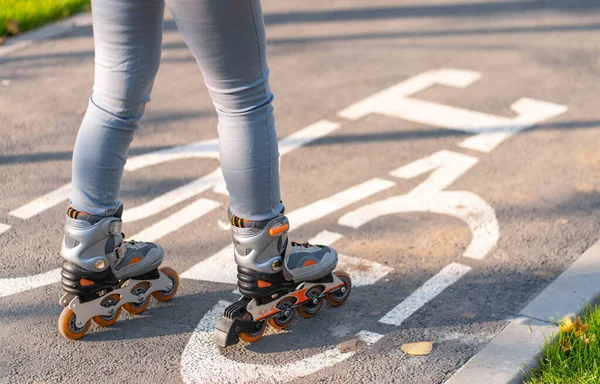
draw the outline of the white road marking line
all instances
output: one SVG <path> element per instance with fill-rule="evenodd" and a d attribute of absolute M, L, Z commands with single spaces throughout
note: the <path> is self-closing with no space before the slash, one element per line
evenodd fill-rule
<path fill-rule="evenodd" d="M 131 222 L 147 218 L 159 213 L 173 206 L 191 198 L 203 192 L 208 190 L 224 178 L 220 169 L 217 169 L 211 173 L 189 183 L 183 186 L 170 191 L 148 202 L 129 209 L 126 209 L 123 214 L 123 222 Z"/>
<path fill-rule="evenodd" d="M 195 158 L 208 158 L 219 159 L 219 154 L 218 139 L 213 139 L 209 140 L 204 140 L 185 145 L 182 145 L 137 156 L 129 160 L 125 167 L 125 171 L 132 171 L 153 165 L 176 160 Z"/>
<path fill-rule="evenodd" d="M 12 278 L 0 278 L 0 297 L 4 297 L 30 290 L 54 283 L 60 281 L 60 275 L 61 269 L 57 268 L 50 271 L 31 276 Z"/>
<path fill-rule="evenodd" d="M 374 284 L 393 270 L 391 267 L 375 262 L 342 254 L 338 254 L 339 263 L 336 270 L 343 270 L 351 275 L 353 287 L 366 286 Z M 325 230 L 308 240 L 309 243 L 329 246 L 342 238 L 342 234 Z"/>
<path fill-rule="evenodd" d="M 11 228 L 11 226 L 6 224 L 0 223 L 0 234 L 1 234 L 7 231 Z"/>
<path fill-rule="evenodd" d="M 374 332 L 364 330 L 359 332 L 356 335 L 358 339 L 364 342 L 369 346 L 374 344 L 384 337 L 385 336 Z"/>
<path fill-rule="evenodd" d="M 69 183 L 24 205 L 10 212 L 10 215 L 23 219 L 28 219 L 36 215 L 69 199 L 71 184 Z"/>
<path fill-rule="evenodd" d="M 279 141 L 279 149 L 280 155 L 284 155 L 296 149 L 326 136 L 337 130 L 341 127 L 340 123 L 333 122 L 326 120 L 320 120 L 292 134 Z"/>
<path fill-rule="evenodd" d="M 194 221 L 222 205 L 222 203 L 200 197 L 200 199 L 191 204 L 188 205 L 177 212 L 159 222 L 154 224 L 131 237 L 133 239 L 139 239 L 145 241 L 155 241 L 173 232 Z"/>
<path fill-rule="evenodd" d="M 377 193 L 390 188 L 396 184 L 392 181 L 375 178 L 340 192 L 328 198 L 323 199 L 310 204 L 304 207 L 291 212 L 288 216 L 292 228 L 297 228 L 320 219 L 334 212 Z"/>
<path fill-rule="evenodd" d="M 527 98 L 523 98 L 512 104 L 511 108 L 517 113 L 517 117 L 509 118 L 407 97 L 434 84 L 441 84 L 457 87 L 464 87 L 472 83 L 480 78 L 480 74 L 476 72 L 450 69 L 425 72 L 413 77 L 350 106 L 339 113 L 340 117 L 356 120 L 372 113 L 377 113 L 426 125 L 431 125 L 453 130 L 478 134 L 459 143 L 462 147 L 484 152 L 490 152 L 498 145 L 507 138 L 542 121 L 549 119 L 561 114 L 567 110 L 566 106 L 545 102 Z"/>
<path fill-rule="evenodd" d="M 507 125 L 504 130 L 490 129 L 487 133 L 486 131 L 462 141 L 459 145 L 464 148 L 470 149 L 483 152 L 490 152 L 503 141 L 509 137 L 546 120 L 551 119 L 569 110 L 566 106 L 527 98 L 522 98 L 511 105 L 511 109 L 519 115 L 513 119 L 513 126 Z"/>
<path fill-rule="evenodd" d="M 328 198 L 323 199 L 296 210 L 288 214 L 292 230 L 297 229 L 304 225 L 317 220 L 346 206 L 384 190 L 393 186 L 394 182 L 381 179 L 374 179 L 350 188 L 334 195 Z M 237 281 L 236 273 L 236 266 L 232 256 L 233 254 L 233 245 L 228 245 L 220 251 L 197 264 L 181 274 L 182 278 L 215 282 L 233 284 Z M 381 272 L 381 269 L 374 270 Z"/>
<path fill-rule="evenodd" d="M 245 383 L 258 382 L 277 383 L 289 381 L 306 376 L 350 358 L 355 352 L 342 353 L 337 348 L 333 348 L 304 359 L 290 363 L 273 365 L 245 363 L 227 358 L 212 341 L 212 335 L 216 323 L 226 308 L 231 303 L 224 301 L 219 301 L 199 322 L 184 350 L 181 359 L 181 373 L 184 383 Z M 375 334 L 360 333 L 360 335 L 368 344 L 377 339 Z"/>
<path fill-rule="evenodd" d="M 451 69 L 440 69 L 425 72 L 412 77 L 382 91 L 376 93 L 362 100 L 351 105 L 338 113 L 338 116 L 351 120 L 357 120 L 364 117 L 369 114 L 382 109 L 395 109 L 394 104 L 397 99 L 405 98 L 428 88 L 433 85 L 438 84 L 459 88 L 464 88 L 468 86 L 481 78 L 481 74 L 477 72 L 467 70 Z"/>
<path fill-rule="evenodd" d="M 390 174 L 398 178 L 409 179 L 431 172 L 431 175 L 423 182 L 410 192 L 416 194 L 425 192 L 440 191 L 449 186 L 467 171 L 477 164 L 479 159 L 475 157 L 459 153 L 446 150 L 442 150 L 394 170 Z"/>
<path fill-rule="evenodd" d="M 405 178 L 415 177 L 433 170 L 431 176 L 407 194 L 393 197 L 364 206 L 346 214 L 338 220 L 338 224 L 354 228 L 358 228 L 366 223 L 385 215 L 412 212 L 427 212 L 451 215 L 465 222 L 471 230 L 473 237 L 463 256 L 482 260 L 496 244 L 499 238 L 499 227 L 495 213 L 492 207 L 476 194 L 464 191 L 440 191 L 440 188 L 445 188 L 477 162 L 477 158 L 448 151 L 440 151 L 429 156 L 395 170 L 391 174 L 398 177 Z"/>
<path fill-rule="evenodd" d="M 472 269 L 470 267 L 456 263 L 451 263 L 413 292 L 401 303 L 390 311 L 379 320 L 381 323 L 399 326 L 415 312 L 442 292 L 448 287 L 456 282 L 468 272 Z"/>

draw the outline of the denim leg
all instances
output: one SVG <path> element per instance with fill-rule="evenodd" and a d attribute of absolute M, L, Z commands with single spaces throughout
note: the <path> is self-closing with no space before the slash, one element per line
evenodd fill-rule
<path fill-rule="evenodd" d="M 160 64 L 164 10 L 164 0 L 92 0 L 92 11 L 95 53 L 95 74 L 93 91 L 77 137 L 73 154 L 71 204 L 75 209 L 95 215 L 108 215 L 121 203 L 118 199 L 121 181 L 129 147 L 150 96 L 154 80 Z"/>
<path fill-rule="evenodd" d="M 230 198 L 230 211 L 237 216 L 251 220 L 262 220 L 274 217 L 281 211 L 279 180 L 279 153 L 272 106 L 273 95 L 268 84 L 269 71 L 266 58 L 266 40 L 260 0 L 168 0 L 167 3 L 177 25 L 200 67 L 217 112 L 219 121 L 220 161 Z"/>

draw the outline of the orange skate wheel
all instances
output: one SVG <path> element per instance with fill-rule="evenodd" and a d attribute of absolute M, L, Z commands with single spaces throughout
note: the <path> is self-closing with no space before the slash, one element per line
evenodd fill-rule
<path fill-rule="evenodd" d="M 166 275 L 172 281 L 172 288 L 166 291 L 156 291 L 151 294 L 157 301 L 165 302 L 170 300 L 174 297 L 177 292 L 179 285 L 179 277 L 176 271 L 169 267 L 164 267 L 159 270 Z"/>
<path fill-rule="evenodd" d="M 120 315 L 122 309 L 120 306 L 112 315 L 106 316 L 100 316 L 102 315 L 95 316 L 91 319 L 99 326 L 106 327 L 112 325 L 117 321 Z M 120 295 L 116 294 L 108 295 L 108 296 L 102 300 L 101 305 L 107 307 L 114 305 L 118 303 L 120 299 Z"/>
<path fill-rule="evenodd" d="M 129 314 L 136 315 L 141 313 L 148 307 L 150 300 L 149 295 L 143 302 L 133 303 L 135 302 L 130 302 L 123 305 L 123 307 Z M 150 287 L 150 282 L 140 282 L 133 287 L 130 292 L 135 295 L 141 295 L 145 293 Z"/>
<path fill-rule="evenodd" d="M 323 299 L 319 297 L 324 288 L 316 286 L 309 289 L 305 294 L 309 299 L 306 303 L 301 305 L 297 307 L 297 310 L 300 315 L 305 318 L 311 318 L 317 315 L 321 309 L 324 303 Z"/>
<path fill-rule="evenodd" d="M 341 279 L 345 286 L 339 288 L 334 291 L 329 293 L 326 297 L 327 303 L 333 307 L 339 306 L 345 303 L 349 296 L 352 288 L 352 284 L 350 276 L 346 272 L 342 271 L 333 272 L 337 277 Z"/>
<path fill-rule="evenodd" d="M 290 297 L 281 300 L 276 306 L 281 312 L 275 316 L 268 319 L 268 324 L 273 328 L 281 330 L 287 328 L 292 322 L 295 316 L 295 310 L 296 309 L 292 308 L 296 300 Z M 285 315 L 286 311 L 289 314 Z"/>
<path fill-rule="evenodd" d="M 60 315 L 58 322 L 58 329 L 62 336 L 68 339 L 75 340 L 80 338 L 84 336 L 87 332 L 89 328 L 90 324 L 89 320 L 85 323 L 83 327 L 79 328 L 76 324 L 76 315 L 72 310 L 68 308 L 64 308 Z"/>
<path fill-rule="evenodd" d="M 244 332 L 239 333 L 239 337 L 244 341 L 250 343 L 252 343 L 260 339 L 263 335 L 265 331 L 267 322 L 263 321 L 262 321 L 260 325 L 260 328 L 257 328 L 257 331 L 253 333 L 242 333 Z M 246 313 L 242 318 L 242 320 L 246 320 L 251 321 L 254 319 L 250 313 Z"/>

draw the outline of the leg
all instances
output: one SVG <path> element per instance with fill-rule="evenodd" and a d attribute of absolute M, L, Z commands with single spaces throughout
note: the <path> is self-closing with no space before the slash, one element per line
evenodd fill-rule
<path fill-rule="evenodd" d="M 64 259 L 61 276 L 64 294 L 60 301 L 64 308 L 59 319 L 59 330 L 64 337 L 77 340 L 85 335 L 92 320 L 100 326 L 109 326 L 117 321 L 122 308 L 132 314 L 138 314 L 147 307 L 151 295 L 159 301 L 168 301 L 175 295 L 178 285 L 178 274 L 170 268 L 158 269 L 163 259 L 163 250 L 158 244 L 139 242 L 125 242 L 121 229 L 122 204 L 118 200 L 121 179 L 129 147 L 149 97 L 160 60 L 164 0 L 92 0 L 94 36 L 96 54 L 95 81 L 93 93 L 76 141 L 73 159 L 73 185 L 71 195 L 71 206 L 67 212 L 65 231 L 61 252 Z"/>
<path fill-rule="evenodd" d="M 164 0 L 92 0 L 92 9 L 95 55 L 95 76 L 93 92 L 77 137 L 73 156 L 71 204 L 75 209 L 95 215 L 112 215 L 119 205 L 118 197 L 121 180 L 129 146 L 138 127 L 146 104 L 149 100 L 152 87 L 160 62 Z"/>
<path fill-rule="evenodd" d="M 234 344 L 241 338 L 249 343 L 262 337 L 267 322 L 279 330 L 291 324 L 296 309 L 303 316 L 312 317 L 319 311 L 325 299 L 338 306 L 347 299 L 352 284 L 346 275 L 332 273 L 337 264 L 337 252 L 329 247 L 290 242 L 287 235 L 289 227 L 288 219 L 283 215 L 279 189 L 278 148 L 271 103 L 273 97 L 268 84 L 268 70 L 265 53 L 265 33 L 259 0 L 169 0 L 169 6 L 184 37 L 201 67 L 219 116 L 219 126 L 221 165 L 231 200 L 230 206 L 235 258 L 237 264 L 238 287 L 244 297 L 227 309 L 218 324 L 214 336 L 215 343 L 223 347 Z M 301 292 L 295 291 L 297 287 L 303 287 Z"/>
<path fill-rule="evenodd" d="M 201 68 L 219 117 L 220 161 L 227 187 L 231 198 L 230 209 L 235 215 L 252 220 L 263 220 L 275 217 L 283 208 L 280 199 L 279 181 L 278 146 L 271 103 L 273 98 L 268 81 L 269 71 L 266 60 L 266 41 L 261 8 L 259 0 L 169 0 L 168 5 L 185 39 Z"/>

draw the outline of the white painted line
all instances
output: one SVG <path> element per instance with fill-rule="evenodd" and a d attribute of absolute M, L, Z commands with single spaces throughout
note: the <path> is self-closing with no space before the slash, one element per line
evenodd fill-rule
<path fill-rule="evenodd" d="M 393 182 L 380 179 L 373 179 L 348 189 L 332 196 L 318 201 L 296 210 L 288 214 L 291 225 L 291 230 L 297 229 L 304 225 L 317 220 L 346 206 L 393 186 Z M 220 251 L 190 268 L 180 275 L 183 278 L 232 284 L 236 284 L 237 278 L 236 265 L 233 259 L 233 245 L 228 245 Z M 374 272 L 383 273 L 382 268 L 374 268 Z M 328 235 L 331 240 L 332 235 Z"/>
<path fill-rule="evenodd" d="M 181 278 L 229 284 L 236 284 L 237 280 L 237 266 L 234 260 L 234 252 L 233 245 L 230 244 L 215 254 L 203 260 L 179 275 Z"/>
<path fill-rule="evenodd" d="M 312 374 L 324 368 L 332 366 L 353 356 L 355 352 L 342 353 L 337 348 L 333 348 L 304 359 L 289 363 L 282 363 L 274 365 L 266 364 L 251 364 L 229 359 L 212 341 L 212 335 L 216 323 L 229 303 L 225 301 L 219 301 L 199 322 L 184 350 L 181 359 L 181 373 L 184 383 L 230 383 L 235 384 L 260 382 L 265 383 L 277 383 L 286 382 Z M 368 343 L 372 343 L 377 337 L 373 334 L 360 334 Z M 245 354 L 253 354 L 246 349 Z M 251 356 L 247 360 L 252 361 Z"/>
<path fill-rule="evenodd" d="M 326 230 L 322 230 L 324 231 L 319 232 L 316 236 L 308 240 L 309 243 L 322 245 L 329 246 L 342 238 L 343 234 L 338 233 Z"/>
<path fill-rule="evenodd" d="M 0 223 L 0 234 L 1 234 L 7 231 L 11 228 L 11 226 L 6 224 Z"/>
<path fill-rule="evenodd" d="M 191 198 L 211 188 L 224 178 L 220 169 L 216 169 L 215 171 L 183 186 L 170 191 L 148 202 L 129 209 L 126 209 L 123 214 L 123 222 L 130 222 L 147 218 L 159 213 L 173 206 Z"/>
<path fill-rule="evenodd" d="M 131 237 L 133 239 L 138 239 L 150 242 L 155 241 L 173 232 L 194 221 L 222 205 L 220 202 L 218 202 L 203 198 L 200 199 L 191 204 L 188 205 L 177 212 L 159 222 L 154 224 Z"/>
<path fill-rule="evenodd" d="M 338 224 L 353 228 L 357 228 L 373 220 L 386 215 L 413 212 L 425 212 L 449 215 L 464 221 L 469 227 L 473 236 L 471 242 L 463 254 L 463 256 L 479 260 L 484 258 L 495 245 L 499 237 L 499 227 L 494 210 L 483 200 L 478 196 L 470 192 L 459 191 L 455 192 L 448 192 L 444 191 L 436 194 L 428 194 L 416 195 L 410 194 L 393 197 L 361 207 L 341 217 Z"/>
<path fill-rule="evenodd" d="M 387 189 L 395 185 L 392 181 L 376 178 L 363 183 L 340 192 L 328 198 L 323 199 L 291 212 L 288 216 L 292 228 L 298 228 L 308 223 L 313 222 L 347 206 Z"/>
<path fill-rule="evenodd" d="M 382 216 L 393 214 L 413 212 L 426 212 L 450 215 L 463 221 L 470 227 L 473 237 L 463 256 L 476 259 L 483 259 L 495 245 L 499 238 L 499 228 L 494 209 L 475 193 L 463 191 L 441 191 L 440 189 L 448 186 L 476 163 L 478 158 L 443 150 L 393 171 L 392 175 L 403 178 L 410 178 L 418 176 L 424 173 L 433 171 L 429 177 L 407 194 L 393 197 L 364 206 L 346 214 L 337 222 L 341 225 L 357 228 Z"/>
<path fill-rule="evenodd" d="M 479 159 L 475 157 L 459 153 L 446 150 L 441 150 L 431 155 L 408 164 L 389 173 L 394 176 L 405 179 L 409 179 L 420 176 L 427 173 L 432 172 L 430 176 L 422 183 L 410 192 L 416 194 L 423 192 L 441 191 L 450 185 L 466 172 L 478 163 Z"/>
<path fill-rule="evenodd" d="M 36 215 L 69 199 L 69 195 L 71 187 L 71 183 L 65 185 L 18 208 L 8 213 L 11 215 L 23 219 L 28 219 Z"/>
<path fill-rule="evenodd" d="M 55 283 L 60 281 L 60 275 L 61 269 L 57 268 L 47 272 L 31 276 L 12 278 L 0 278 L 0 297 L 4 297 L 19 293 L 51 284 Z"/>
<path fill-rule="evenodd" d="M 279 149 L 280 155 L 286 154 L 296 149 L 326 136 L 337 130 L 341 127 L 341 124 L 325 120 L 321 120 L 319 121 L 291 134 L 279 142 Z"/>
<path fill-rule="evenodd" d="M 363 330 L 356 334 L 357 338 L 362 341 L 369 345 L 369 346 L 374 344 L 384 337 L 385 336 L 374 332 Z"/>
<path fill-rule="evenodd" d="M 566 106 L 527 98 L 522 98 L 511 105 L 511 109 L 519 115 L 512 119 L 514 126 L 506 125 L 503 129 L 491 128 L 475 136 L 462 141 L 459 145 L 464 148 L 485 152 L 489 152 L 498 146 L 502 141 L 515 134 L 531 127 L 546 120 L 551 119 L 569 110 Z"/>
<path fill-rule="evenodd" d="M 438 84 L 459 88 L 464 88 L 478 80 L 482 75 L 477 72 L 467 70 L 451 69 L 440 69 L 425 72 L 412 77 L 389 88 L 374 94 L 354 104 L 339 112 L 338 116 L 351 120 L 357 120 L 364 117 L 369 114 L 381 110 L 395 109 L 394 103 L 398 99 L 404 98 L 426 89 L 433 85 Z"/>
<path fill-rule="evenodd" d="M 464 275 L 471 270 L 471 268 L 457 263 L 451 263 L 413 292 L 401 303 L 390 311 L 379 320 L 381 323 L 399 326 L 415 312 L 442 292 L 448 287 L 456 282 Z"/>
<path fill-rule="evenodd" d="M 128 161 L 125 167 L 125 171 L 134 171 L 146 167 L 171 161 L 184 159 L 197 158 L 208 158 L 219 159 L 219 154 L 218 139 L 211 139 L 174 147 L 149 153 L 144 155 L 137 156 Z"/>
<path fill-rule="evenodd" d="M 466 139 L 460 144 L 462 147 L 484 152 L 490 152 L 505 139 L 540 122 L 554 117 L 566 111 L 566 106 L 525 98 L 519 100 L 510 106 L 517 113 L 517 117 L 509 118 L 407 97 L 413 94 L 435 84 L 442 84 L 455 87 L 464 87 L 481 78 L 478 72 L 447 69 L 422 73 L 354 104 L 339 113 L 340 117 L 355 120 L 359 119 L 371 113 L 377 113 L 426 125 L 476 134 L 476 136 Z"/>

